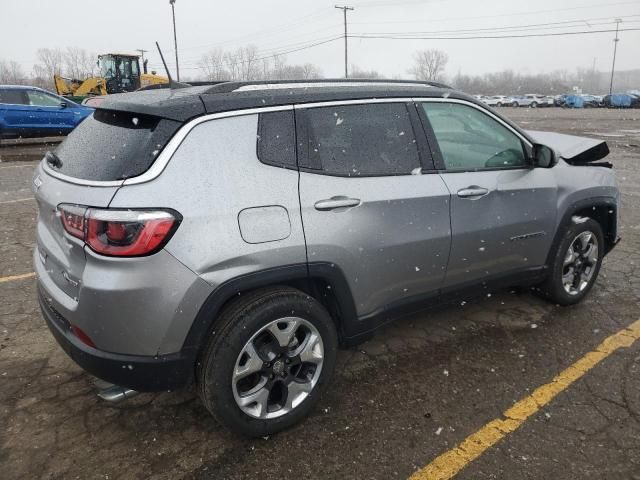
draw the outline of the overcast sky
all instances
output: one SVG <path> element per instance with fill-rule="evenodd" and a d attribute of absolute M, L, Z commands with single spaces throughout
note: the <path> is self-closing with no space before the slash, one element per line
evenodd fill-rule
<path fill-rule="evenodd" d="M 613 19 L 622 18 L 621 28 L 639 30 L 622 32 L 618 47 L 617 70 L 640 69 L 640 0 L 484 0 L 355 0 L 347 4 L 356 8 L 348 14 L 350 34 L 426 32 L 432 36 L 492 36 L 603 30 L 614 28 Z M 170 0 L 110 0 L 106 2 L 73 2 L 42 0 L 0 0 L 0 58 L 18 60 L 28 73 L 36 60 L 36 50 L 41 47 L 80 46 L 98 54 L 113 51 L 134 53 L 139 48 L 148 49 L 153 68 L 159 68 L 159 57 L 155 52 L 154 41 L 158 39 L 167 57 L 173 58 Z M 255 44 L 263 55 L 300 48 L 341 35 L 343 31 L 342 12 L 334 8 L 335 2 L 321 0 L 249 1 L 176 0 L 176 13 L 182 77 L 199 75 L 198 60 L 207 50 L 215 47 L 230 49 L 249 44 Z M 449 54 L 448 76 L 460 72 L 472 74 L 509 69 L 531 73 L 561 69 L 573 70 L 579 66 L 610 70 L 614 33 L 595 33 L 587 35 L 494 39 L 437 40 L 349 39 L 350 62 L 364 69 L 374 69 L 389 77 L 408 75 L 413 53 L 419 49 L 440 48 Z M 343 40 L 339 39 L 322 45 L 286 54 L 289 63 L 315 63 L 321 68 L 325 76 L 337 77 L 343 74 Z"/>

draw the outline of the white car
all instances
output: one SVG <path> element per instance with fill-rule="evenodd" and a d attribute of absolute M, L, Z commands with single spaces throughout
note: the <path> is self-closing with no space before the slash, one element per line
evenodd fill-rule
<path fill-rule="evenodd" d="M 526 106 L 534 108 L 544 106 L 553 106 L 554 103 L 553 98 L 538 94 L 524 94 L 526 95 L 514 97 L 514 103 L 517 103 L 517 105 L 513 104 L 513 106 Z"/>
<path fill-rule="evenodd" d="M 490 106 L 494 106 L 499 107 L 513 105 L 514 101 L 512 97 L 500 95 L 492 96 L 485 97 L 482 101 L 486 104 Z"/>

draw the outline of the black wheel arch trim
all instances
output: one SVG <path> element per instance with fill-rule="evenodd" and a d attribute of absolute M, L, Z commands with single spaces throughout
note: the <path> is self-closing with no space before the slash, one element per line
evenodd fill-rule
<path fill-rule="evenodd" d="M 205 301 L 199 311 L 189 331 L 183 344 L 182 352 L 195 359 L 199 353 L 221 310 L 228 301 L 243 292 L 280 284 L 289 284 L 293 281 L 308 282 L 309 291 L 313 290 L 313 281 L 319 279 L 330 285 L 339 310 L 340 320 L 338 327 L 339 337 L 348 336 L 357 316 L 355 306 L 349 285 L 343 272 L 337 265 L 327 262 L 312 262 L 295 264 L 271 268 L 254 272 L 231 279 L 218 286 Z"/>
<path fill-rule="evenodd" d="M 586 198 L 575 202 L 568 207 L 565 211 L 557 226 L 553 242 L 547 256 L 547 265 L 548 265 L 558 244 L 561 240 L 564 232 L 572 222 L 572 218 L 575 214 L 588 208 L 606 207 L 613 210 L 610 227 L 603 226 L 603 233 L 605 237 L 605 255 L 611 251 L 619 241 L 617 234 L 617 211 L 618 205 L 615 197 L 605 196 Z"/>

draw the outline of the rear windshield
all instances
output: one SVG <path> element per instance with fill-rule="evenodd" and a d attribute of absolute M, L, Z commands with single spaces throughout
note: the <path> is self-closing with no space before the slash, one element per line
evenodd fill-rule
<path fill-rule="evenodd" d="M 180 126 L 180 122 L 142 115 L 104 110 L 96 110 L 93 114 L 83 121 L 54 152 L 59 159 L 58 167 L 52 167 L 62 174 L 81 179 L 99 181 L 112 181 L 137 176 L 149 169 L 163 148 Z"/>

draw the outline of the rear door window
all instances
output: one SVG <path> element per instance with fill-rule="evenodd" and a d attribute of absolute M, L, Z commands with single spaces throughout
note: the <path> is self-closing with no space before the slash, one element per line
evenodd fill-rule
<path fill-rule="evenodd" d="M 180 122 L 126 112 L 119 112 L 99 109 L 81 123 L 58 147 L 53 153 L 59 158 L 59 166 L 54 170 L 71 177 L 95 181 L 111 181 L 125 179 L 139 175 L 149 169 L 167 143 L 181 125 Z"/>
<path fill-rule="evenodd" d="M 23 90 L 16 90 L 0 89 L 0 104 L 28 105 L 28 100 Z"/>
<path fill-rule="evenodd" d="M 345 176 L 373 176 L 409 174 L 421 166 L 416 140 L 407 108 L 404 103 L 382 103 L 378 104 L 346 105 L 310 108 L 305 111 L 308 143 L 306 147 L 307 157 L 304 165 L 330 175 Z"/>

